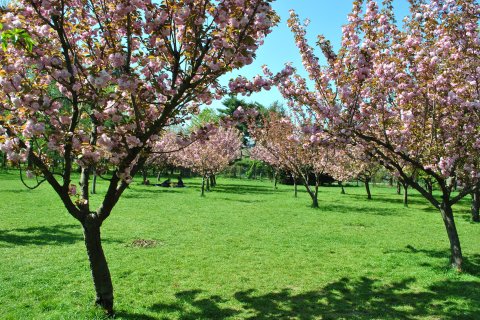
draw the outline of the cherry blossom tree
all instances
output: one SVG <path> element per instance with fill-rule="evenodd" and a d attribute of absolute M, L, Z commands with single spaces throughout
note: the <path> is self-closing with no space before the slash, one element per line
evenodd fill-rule
<path fill-rule="evenodd" d="M 450 243 L 452 265 L 458 269 L 462 268 L 463 256 L 451 206 L 477 188 L 480 175 L 479 151 L 480 147 L 480 129 L 478 125 L 480 113 L 480 43 L 478 29 L 480 6 L 475 0 L 452 0 L 410 1 L 410 15 L 405 18 L 403 28 L 399 28 L 396 23 L 391 0 L 384 0 L 381 6 L 375 1 L 364 1 L 358 0 L 353 2 L 353 9 L 343 30 L 341 49 L 336 54 L 325 37 L 319 36 L 317 44 L 328 62 L 323 67 L 306 38 L 306 24 L 302 24 L 298 16 L 292 11 L 289 25 L 293 33 L 312 86 L 304 79 L 295 73 L 278 81 L 268 72 L 261 82 L 262 89 L 277 83 L 286 99 L 316 111 L 319 117 L 328 123 L 327 131 L 333 135 L 355 140 L 357 144 L 363 144 L 387 165 L 396 170 L 397 174 L 410 186 L 420 192 L 441 214 Z M 436 182 L 441 192 L 440 198 L 434 196 L 406 172 L 405 167 L 425 175 Z M 248 81 L 236 79 L 231 85 L 248 88 Z M 454 192 L 455 183 L 462 187 L 458 193 Z"/>
<path fill-rule="evenodd" d="M 146 160 L 154 142 L 166 127 L 182 122 L 202 104 L 208 104 L 212 99 L 221 97 L 224 93 L 217 80 L 221 75 L 252 62 L 255 52 L 278 19 L 267 0 L 168 0 L 159 2 L 130 0 L 97 1 L 59 0 L 18 0 L 0 18 L 4 32 L 17 29 L 26 31 L 35 45 L 31 46 L 21 41 L 0 53 L 0 150 L 6 153 L 9 161 L 27 167 L 29 175 L 36 175 L 40 180 L 48 182 L 59 196 L 69 213 L 82 224 L 96 295 L 96 303 L 111 314 L 113 310 L 113 287 L 108 266 L 101 244 L 100 227 L 107 218 L 136 173 Z M 89 198 L 89 182 L 92 170 L 104 165 L 114 169 L 110 176 L 108 189 L 99 207 L 91 208 Z M 73 182 L 72 171 L 76 165 L 81 167 L 80 187 L 76 188 Z M 50 166 L 54 157 L 62 159 L 62 172 L 52 172 Z M 51 87 L 58 87 L 58 94 L 53 96 L 49 94 Z"/>
<path fill-rule="evenodd" d="M 192 143 L 176 152 L 171 153 L 170 157 L 170 161 L 177 166 L 188 168 L 202 176 L 201 196 L 205 195 L 205 183 L 208 186 L 210 176 L 215 175 L 226 169 L 231 163 L 241 157 L 241 149 L 243 142 L 241 133 L 236 129 L 232 127 L 220 127 L 212 130 L 206 139 L 195 139 Z"/>
<path fill-rule="evenodd" d="M 302 180 L 307 192 L 312 200 L 312 207 L 318 208 L 318 191 L 321 175 L 328 171 L 328 167 L 335 152 L 331 145 L 330 141 L 318 136 L 322 133 L 316 131 L 315 126 L 304 124 L 307 122 L 311 123 L 310 119 L 301 119 L 292 114 L 291 117 L 281 115 L 275 112 L 271 112 L 264 117 L 259 125 L 256 120 L 250 121 L 249 130 L 256 144 L 253 150 L 253 158 L 264 161 L 272 165 L 291 173 L 296 187 L 297 180 Z M 315 178 L 315 183 L 313 187 L 309 185 L 309 177 L 312 173 Z"/>

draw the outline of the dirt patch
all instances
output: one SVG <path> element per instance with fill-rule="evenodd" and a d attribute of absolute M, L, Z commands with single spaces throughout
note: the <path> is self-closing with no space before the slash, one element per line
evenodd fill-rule
<path fill-rule="evenodd" d="M 152 248 L 157 246 L 162 243 L 156 240 L 140 239 L 136 239 L 131 242 L 131 243 L 127 245 L 128 247 L 143 248 Z"/>

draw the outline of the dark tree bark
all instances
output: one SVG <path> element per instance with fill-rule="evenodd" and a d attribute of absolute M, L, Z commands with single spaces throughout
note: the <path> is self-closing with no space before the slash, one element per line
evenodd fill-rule
<path fill-rule="evenodd" d="M 312 200 L 312 208 L 318 208 L 319 206 L 318 201 L 318 197 L 316 196 L 314 196 Z"/>
<path fill-rule="evenodd" d="M 389 181 L 389 186 L 392 187 L 393 185 L 393 176 L 390 176 Z"/>
<path fill-rule="evenodd" d="M 6 153 L 2 153 L 2 169 L 7 169 L 7 157 Z"/>
<path fill-rule="evenodd" d="M 340 181 L 338 182 L 340 187 L 341 187 L 341 194 L 345 194 L 345 190 L 342 182 Z"/>
<path fill-rule="evenodd" d="M 161 175 L 161 170 L 159 170 L 157 176 L 157 185 L 159 183 Z"/>
<path fill-rule="evenodd" d="M 109 315 L 113 315 L 113 287 L 110 273 L 104 252 L 102 247 L 100 233 L 100 227 L 101 223 L 97 217 L 93 214 L 89 214 L 83 225 L 84 236 L 87 253 L 89 259 L 92 276 L 96 293 L 96 299 L 95 303 L 104 309 Z"/>
<path fill-rule="evenodd" d="M 401 195 L 401 185 L 400 181 L 397 181 L 397 194 L 400 195 Z"/>
<path fill-rule="evenodd" d="M 91 193 L 93 194 L 96 194 L 96 189 L 97 175 L 96 170 L 94 167 L 93 173 L 92 186 L 91 191 L 92 189 Z"/>
<path fill-rule="evenodd" d="M 216 185 L 216 179 L 215 175 L 211 175 L 210 178 L 210 185 L 211 187 L 215 187 Z"/>
<path fill-rule="evenodd" d="M 308 179 L 305 177 L 303 177 L 304 183 L 305 189 L 306 187 L 307 192 L 310 196 L 312 200 L 312 208 L 317 208 L 319 207 L 318 202 L 318 190 L 316 191 L 312 190 L 308 183 Z M 318 189 L 318 185 L 316 188 Z"/>
<path fill-rule="evenodd" d="M 366 190 L 367 194 L 367 198 L 368 200 L 372 200 L 372 198 L 369 184 L 370 180 L 370 178 L 366 178 L 364 183 L 365 185 Z"/>
<path fill-rule="evenodd" d="M 206 191 L 209 192 L 210 192 L 210 178 L 207 176 L 205 180 L 206 180 Z"/>
<path fill-rule="evenodd" d="M 404 196 L 403 201 L 404 207 L 408 207 L 408 184 L 404 182 L 403 181 Z"/>
<path fill-rule="evenodd" d="M 293 181 L 294 185 L 294 197 L 296 198 L 298 197 L 298 193 L 297 180 L 295 176 L 292 176 Z"/>
<path fill-rule="evenodd" d="M 148 169 L 145 167 L 144 166 L 141 170 L 142 174 L 142 184 L 146 185 L 147 183 L 148 173 Z"/>
<path fill-rule="evenodd" d="M 276 171 L 274 171 L 274 177 L 273 175 L 274 181 L 274 190 L 278 189 L 277 188 L 277 182 L 278 178 L 277 180 L 278 172 Z"/>
<path fill-rule="evenodd" d="M 431 180 L 431 179 L 426 178 L 428 179 L 425 179 L 425 185 L 427 190 L 430 195 L 434 194 L 433 193 L 433 184 Z"/>
<path fill-rule="evenodd" d="M 319 179 L 319 175 L 315 175 L 315 183 L 314 190 L 312 190 L 308 182 L 308 177 L 306 176 L 302 176 L 303 180 L 304 180 L 304 184 L 308 194 L 309 194 L 312 200 L 312 208 L 317 208 L 319 207 L 318 200 L 318 195 Z"/>
<path fill-rule="evenodd" d="M 205 195 L 205 181 L 206 177 L 204 175 L 202 178 L 201 196 L 204 197 Z"/>
<path fill-rule="evenodd" d="M 449 203 L 444 201 L 440 206 L 440 210 L 446 229 L 450 244 L 451 254 L 451 263 L 453 267 L 460 271 L 461 271 L 463 262 L 463 258 L 459 238 L 455 224 L 454 219 L 452 208 Z"/>
<path fill-rule="evenodd" d="M 480 190 L 476 190 L 472 192 L 472 198 L 471 207 L 472 221 L 475 222 L 480 222 L 480 217 L 479 213 L 480 207 Z"/>

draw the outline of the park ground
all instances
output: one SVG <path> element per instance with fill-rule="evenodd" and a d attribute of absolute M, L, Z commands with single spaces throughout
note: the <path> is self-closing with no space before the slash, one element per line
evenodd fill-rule
<path fill-rule="evenodd" d="M 187 189 L 170 189 L 140 185 L 136 178 L 102 228 L 104 247 L 113 277 L 117 319 L 480 319 L 480 226 L 470 222 L 468 198 L 454 208 L 466 263 L 464 272 L 459 273 L 448 267 L 448 241 L 439 213 L 417 194 L 412 192 L 409 208 L 404 208 L 401 196 L 395 194 L 395 189 L 384 186 L 372 187 L 373 200 L 367 201 L 363 187 L 348 186 L 346 195 L 341 195 L 339 187 L 321 187 L 319 197 L 320 209 L 310 209 L 308 195 L 302 191 L 295 200 L 291 186 L 280 185 L 278 190 L 273 190 L 271 182 L 220 178 L 216 188 L 204 198 L 200 197 L 200 179 L 186 179 Z M 0 319 L 103 319 L 102 311 L 93 306 L 94 292 L 80 226 L 64 209 L 55 194 L 46 184 L 35 190 L 27 190 L 18 179 L 18 173 L 11 171 L 0 175 Z M 107 184 L 101 182 L 92 201 L 98 204 Z"/>

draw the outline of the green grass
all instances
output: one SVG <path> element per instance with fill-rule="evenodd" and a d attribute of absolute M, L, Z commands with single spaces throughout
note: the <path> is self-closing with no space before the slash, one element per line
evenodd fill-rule
<path fill-rule="evenodd" d="M 448 240 L 439 214 L 417 194 L 410 195 L 410 208 L 403 208 L 402 197 L 395 194 L 394 188 L 372 187 L 374 200 L 367 201 L 363 187 L 348 187 L 346 195 L 341 195 L 338 187 L 324 187 L 320 189 L 319 210 L 311 209 L 308 195 L 302 191 L 295 200 L 291 186 L 281 186 L 274 192 L 271 182 L 219 179 L 217 187 L 204 198 L 199 197 L 200 179 L 184 180 L 189 187 L 184 189 L 170 189 L 138 185 L 138 178 L 127 191 L 102 229 L 105 251 L 113 276 L 117 319 L 480 319 L 480 225 L 470 224 L 467 199 L 454 209 L 466 261 L 466 272 L 459 274 L 448 267 Z M 0 174 L 0 319 L 101 319 L 103 312 L 93 306 L 94 293 L 80 226 L 64 209 L 56 196 L 46 184 L 34 191 L 26 190 L 13 172 Z M 134 247 L 130 244 L 137 239 L 156 240 L 158 245 L 150 249 Z M 105 184 L 99 184 L 100 194 L 105 190 Z M 98 194 L 92 202 L 101 200 Z"/>

